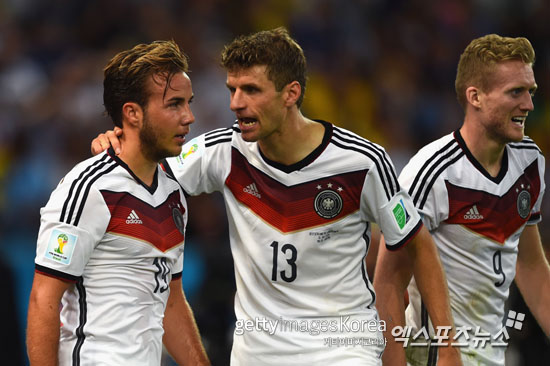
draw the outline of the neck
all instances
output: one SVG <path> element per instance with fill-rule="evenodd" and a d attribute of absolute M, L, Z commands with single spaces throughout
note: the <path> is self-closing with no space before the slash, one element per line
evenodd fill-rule
<path fill-rule="evenodd" d="M 460 132 L 468 148 L 477 161 L 480 163 L 491 176 L 496 177 L 500 171 L 505 147 L 504 143 L 496 141 L 488 135 L 487 131 L 485 129 L 475 128 L 475 124 L 465 122 L 461 128 Z"/>
<path fill-rule="evenodd" d="M 154 177 L 158 164 L 158 162 L 153 161 L 145 157 L 142 152 L 138 142 L 136 143 L 129 143 L 128 138 L 124 139 L 124 134 L 121 138 L 122 153 L 118 157 L 125 163 L 126 163 L 133 173 L 144 183 L 150 187 L 153 183 Z M 139 141 L 139 139 L 135 140 Z"/>
<path fill-rule="evenodd" d="M 289 114 L 281 126 L 280 130 L 266 138 L 258 141 L 258 144 L 261 151 L 268 159 L 286 165 L 292 165 L 304 159 L 322 143 L 325 131 L 324 126 L 303 116 L 299 110 L 294 113 Z"/>

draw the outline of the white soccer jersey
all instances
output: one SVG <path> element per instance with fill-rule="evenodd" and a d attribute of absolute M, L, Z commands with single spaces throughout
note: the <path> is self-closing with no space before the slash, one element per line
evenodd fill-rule
<path fill-rule="evenodd" d="M 59 358 L 60 365 L 160 365 L 162 349 L 163 318 L 171 280 L 180 276 L 183 264 L 183 246 L 187 209 L 183 193 L 177 182 L 159 168 L 151 188 L 142 183 L 111 150 L 80 163 L 67 174 L 52 194 L 48 203 L 41 211 L 41 225 L 37 244 L 36 271 L 75 283 L 64 294 L 62 300 Z"/>
<path fill-rule="evenodd" d="M 497 177 L 490 176 L 471 154 L 460 134 L 456 131 L 424 147 L 409 162 L 400 176 L 400 183 L 407 188 L 437 245 L 448 283 L 452 312 L 460 340 L 448 340 L 457 343 L 465 342 L 470 345 L 460 345 L 464 365 L 488 365 L 503 366 L 507 334 L 503 333 L 504 307 L 515 274 L 519 238 L 525 226 L 540 222 L 540 209 L 544 188 L 544 158 L 535 143 L 527 137 L 520 143 L 511 143 L 506 146 L 501 170 Z M 424 328 L 430 329 L 429 320 L 414 280 L 409 287 L 410 304 L 406 312 L 407 324 L 413 327 L 412 336 Z M 429 357 L 427 347 L 410 347 L 407 351 L 410 363 L 416 365 L 434 364 L 436 360 L 433 346 Z"/>
<path fill-rule="evenodd" d="M 205 192 L 221 191 L 224 196 L 228 218 L 237 289 L 235 307 L 237 320 L 232 353 L 232 365 L 363 365 L 378 364 L 383 342 L 374 305 L 374 291 L 367 275 L 364 260 L 370 245 L 370 222 L 377 222 L 383 231 L 390 249 L 397 249 L 413 237 L 422 225 L 420 218 L 406 192 L 400 190 L 391 160 L 381 147 L 341 128 L 322 121 L 326 131 L 322 144 L 302 161 L 290 166 L 285 166 L 269 160 L 259 152 L 258 143 L 249 143 L 242 140 L 238 126 L 213 131 L 197 137 L 185 145 L 180 157 L 168 159 L 170 168 L 186 192 L 195 195 Z"/>

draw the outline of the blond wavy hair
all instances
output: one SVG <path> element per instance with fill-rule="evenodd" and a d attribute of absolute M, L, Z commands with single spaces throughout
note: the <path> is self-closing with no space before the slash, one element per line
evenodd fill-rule
<path fill-rule="evenodd" d="M 474 85 L 480 87 L 482 91 L 487 91 L 490 86 L 491 77 L 496 65 L 501 62 L 511 60 L 520 60 L 532 67 L 535 61 L 535 52 L 529 40 L 523 37 L 512 38 L 500 36 L 496 34 L 491 34 L 478 38 L 474 39 L 466 48 L 460 57 L 455 84 L 455 89 L 458 100 L 464 111 L 467 104 L 466 93 L 466 89 L 470 86 Z"/>

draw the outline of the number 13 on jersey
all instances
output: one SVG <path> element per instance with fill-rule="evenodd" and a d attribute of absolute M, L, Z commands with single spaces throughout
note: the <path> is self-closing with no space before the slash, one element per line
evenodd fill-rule
<path fill-rule="evenodd" d="M 279 277 L 286 282 L 292 282 L 296 279 L 297 275 L 297 268 L 296 263 L 297 255 L 297 250 L 295 246 L 291 244 L 286 244 L 282 245 L 279 250 L 279 241 L 273 241 L 270 245 L 272 248 L 272 281 L 278 281 Z M 279 253 L 280 251 L 282 256 L 286 259 L 286 264 L 282 264 L 280 269 L 278 268 Z"/>

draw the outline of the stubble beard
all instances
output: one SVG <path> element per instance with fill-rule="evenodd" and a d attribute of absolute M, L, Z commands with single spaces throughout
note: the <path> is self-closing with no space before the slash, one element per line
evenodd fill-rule
<path fill-rule="evenodd" d="M 501 119 L 497 117 L 491 121 L 487 127 L 489 137 L 493 140 L 498 142 L 503 145 L 513 142 L 519 142 L 523 139 L 525 134 L 524 129 L 520 137 L 516 137 L 517 132 L 513 127 L 511 130 L 508 124 L 512 122 L 508 121 L 503 124 Z"/>
<path fill-rule="evenodd" d="M 152 126 L 146 113 L 145 114 L 143 122 L 143 126 L 139 133 L 139 137 L 142 151 L 145 157 L 150 160 L 155 162 L 159 162 L 165 158 L 170 156 L 174 156 L 174 154 L 166 149 L 162 148 L 159 142 L 159 138 L 156 132 Z"/>

